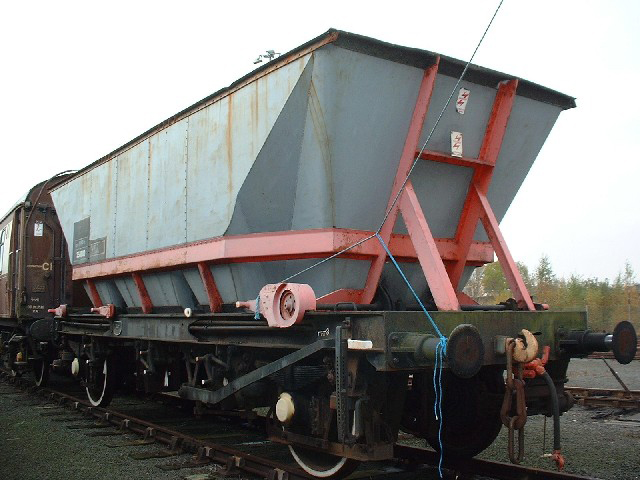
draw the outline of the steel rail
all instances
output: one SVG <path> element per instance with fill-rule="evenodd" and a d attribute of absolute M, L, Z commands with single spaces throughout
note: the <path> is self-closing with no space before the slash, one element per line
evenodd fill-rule
<path fill-rule="evenodd" d="M 225 446 L 200 439 L 108 408 L 93 407 L 88 402 L 63 392 L 47 388 L 37 388 L 27 380 L 20 377 L 13 377 L 5 371 L 0 371 L 0 377 L 15 384 L 35 391 L 39 394 L 61 404 L 65 404 L 79 412 L 123 430 L 143 436 L 145 440 L 152 440 L 158 443 L 166 445 L 170 451 L 181 450 L 185 453 L 195 453 L 197 462 L 218 464 L 226 466 L 228 470 L 235 469 L 271 480 L 306 480 L 315 478 L 298 469 Z"/>
<path fill-rule="evenodd" d="M 469 474 L 487 476 L 495 479 L 504 480 L 597 480 L 593 477 L 579 475 L 525 466 L 486 460 L 475 458 L 458 460 L 454 462 L 445 460 L 442 467 L 460 474 Z M 402 445 L 396 445 L 393 452 L 397 458 L 407 461 L 437 465 L 440 457 L 439 453 L 429 449 Z"/>
<path fill-rule="evenodd" d="M 578 404 L 585 406 L 605 406 L 619 408 L 636 408 L 640 409 L 640 390 L 632 390 L 626 391 L 622 389 L 603 389 L 597 388 L 569 387 L 565 386 L 564 389 L 573 395 Z"/>
<path fill-rule="evenodd" d="M 594 352 L 586 356 L 586 358 L 593 359 L 615 359 L 614 353 L 610 351 L 605 352 Z M 638 340 L 636 353 L 633 360 L 640 361 L 640 340 Z"/>
<path fill-rule="evenodd" d="M 78 412 L 119 429 L 143 436 L 146 441 L 166 445 L 168 454 L 194 453 L 194 466 L 212 463 L 223 465 L 228 473 L 235 469 L 271 480 L 291 480 L 316 479 L 301 470 L 222 445 L 205 440 L 108 408 L 93 407 L 88 402 L 67 393 L 48 388 L 37 387 L 30 381 L 21 377 L 15 377 L 4 370 L 0 370 L 0 378 L 19 387 L 70 408 Z M 470 474 L 481 475 L 498 480 L 524 479 L 529 480 L 595 480 L 594 477 L 584 476 L 505 463 L 472 458 L 453 462 L 445 461 L 443 467 L 457 474 Z M 394 449 L 394 457 L 398 460 L 437 468 L 439 460 L 439 453 L 429 449 L 395 444 Z M 371 477 L 390 478 L 396 476 L 396 473 L 385 472 Z M 612 390 L 597 390 L 607 392 Z M 400 474 L 408 472 L 396 472 Z"/>

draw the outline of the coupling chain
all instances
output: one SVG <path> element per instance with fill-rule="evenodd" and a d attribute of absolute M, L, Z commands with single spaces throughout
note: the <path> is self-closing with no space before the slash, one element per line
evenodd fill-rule
<path fill-rule="evenodd" d="M 507 358 L 506 379 L 506 387 L 500 414 L 502 422 L 508 429 L 508 452 L 510 461 L 515 464 L 519 464 L 523 460 L 524 454 L 524 429 L 527 419 L 526 404 L 523 375 L 523 367 L 522 363 L 517 363 L 515 373 L 513 363 L 513 355 L 516 344 L 515 339 L 511 338 L 506 340 L 506 354 Z M 518 450 L 516 455 L 515 448 L 515 434 L 516 430 L 518 434 Z M 515 392 L 515 415 L 512 415 L 513 409 L 513 398 Z"/>

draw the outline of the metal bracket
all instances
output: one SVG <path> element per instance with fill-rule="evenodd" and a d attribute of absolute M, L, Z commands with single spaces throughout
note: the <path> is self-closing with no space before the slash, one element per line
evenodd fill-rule
<path fill-rule="evenodd" d="M 347 340 L 342 338 L 342 326 L 336 326 L 335 341 L 335 367 L 336 389 L 337 434 L 339 442 L 344 443 L 348 435 L 347 395 L 347 373 L 346 365 L 347 361 L 346 356 L 348 349 L 347 344 Z"/>
<path fill-rule="evenodd" d="M 256 369 L 230 382 L 225 386 L 217 390 L 213 391 L 186 385 L 183 385 L 179 390 L 180 397 L 196 401 L 201 401 L 210 404 L 216 404 L 246 387 L 287 367 L 323 349 L 332 347 L 333 339 L 322 339 L 304 347 L 262 367 Z"/>

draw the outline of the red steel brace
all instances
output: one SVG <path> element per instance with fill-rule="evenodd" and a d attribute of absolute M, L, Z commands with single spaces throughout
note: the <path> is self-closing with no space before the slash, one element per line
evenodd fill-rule
<path fill-rule="evenodd" d="M 209 265 L 204 262 L 198 262 L 198 269 L 206 291 L 209 302 L 211 313 L 217 313 L 222 311 L 222 299 L 216 285 L 211 271 Z"/>
<path fill-rule="evenodd" d="M 478 221 L 480 219 L 495 250 L 508 283 L 520 307 L 533 311 L 535 308 L 526 287 L 509 251 L 500 231 L 497 220 L 486 197 L 492 178 L 494 167 L 498 158 L 515 98 L 518 79 L 500 83 L 478 158 L 479 159 L 466 159 L 466 166 L 474 167 L 474 173 L 461 216 L 455 238 L 459 249 L 458 260 L 449 270 L 452 283 L 457 286 L 461 279 Z"/>
<path fill-rule="evenodd" d="M 90 299 L 94 307 L 99 307 L 103 305 L 102 301 L 93 279 L 87 279 L 86 282 L 87 287 Z"/>
<path fill-rule="evenodd" d="M 407 177 L 414 162 L 416 152 L 432 94 L 439 63 L 439 57 L 437 62 L 425 71 L 419 91 L 407 136 L 392 188 L 387 210 L 389 214 L 380 231 L 380 235 L 384 242 L 388 245 L 399 212 L 401 212 L 420 263 L 437 306 L 442 310 L 459 310 L 459 304 L 455 291 L 447 276 L 445 267 L 412 186 L 408 181 L 397 202 L 395 200 Z M 387 259 L 385 250 L 380 245 L 378 257 L 371 264 L 362 298 L 362 303 L 371 303 L 377 289 L 384 265 Z"/>
<path fill-rule="evenodd" d="M 136 286 L 141 302 L 142 312 L 146 314 L 151 313 L 153 308 L 152 302 L 145 285 L 141 274 L 137 272 L 133 272 L 132 277 Z"/>

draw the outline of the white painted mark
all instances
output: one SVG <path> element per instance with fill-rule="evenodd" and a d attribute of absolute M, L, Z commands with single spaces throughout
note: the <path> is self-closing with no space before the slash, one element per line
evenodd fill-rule
<path fill-rule="evenodd" d="M 463 136 L 461 132 L 451 131 L 451 155 L 455 157 L 463 157 Z"/>
<path fill-rule="evenodd" d="M 459 114 L 464 114 L 466 108 L 470 93 L 470 90 L 463 88 L 461 88 L 459 92 L 458 97 L 456 103 L 456 109 Z"/>

